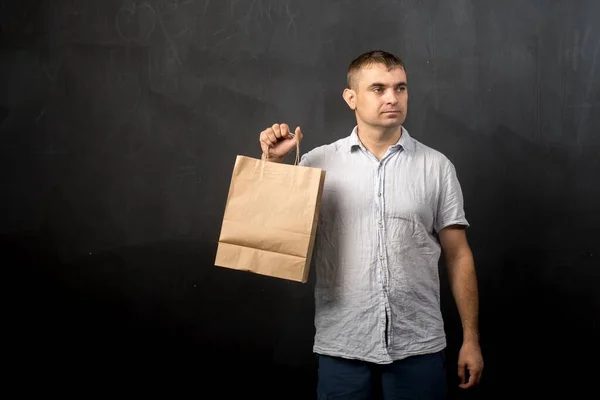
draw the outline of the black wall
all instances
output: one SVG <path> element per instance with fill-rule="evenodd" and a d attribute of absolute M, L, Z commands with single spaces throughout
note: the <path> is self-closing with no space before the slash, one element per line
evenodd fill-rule
<path fill-rule="evenodd" d="M 348 135 L 356 120 L 341 98 L 348 62 L 362 51 L 380 47 L 402 56 L 407 66 L 410 90 L 407 128 L 415 138 L 445 153 L 455 164 L 464 190 L 470 240 L 476 260 L 480 285 L 482 347 L 486 365 L 481 386 L 467 394 L 456 389 L 455 364 L 461 337 L 460 322 L 442 269 L 451 398 L 504 399 L 560 394 L 573 399 L 583 388 L 597 386 L 600 301 L 600 46 L 600 2 L 593 0 L 536 1 L 454 0 L 351 1 L 285 0 L 171 0 L 45 1 L 0 1 L 0 130 L 1 174 L 0 257 L 3 269 L 5 360 L 19 388 L 43 393 L 104 390 L 120 394 L 122 384 L 134 391 L 190 389 L 199 398 L 229 398 L 256 393 L 268 398 L 314 398 L 315 360 L 312 354 L 312 281 L 305 285 L 214 267 L 214 255 L 235 155 L 259 156 L 258 133 L 276 121 L 303 126 L 303 151 Z M 222 394 L 208 397 L 208 388 L 215 388 Z"/>

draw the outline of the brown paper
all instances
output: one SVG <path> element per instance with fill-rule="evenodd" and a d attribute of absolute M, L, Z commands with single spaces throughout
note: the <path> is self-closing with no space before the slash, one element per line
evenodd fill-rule
<path fill-rule="evenodd" d="M 218 244 L 215 262 L 216 266 L 240 270 L 305 283 L 308 278 L 320 209 L 324 181 L 325 171 L 316 168 L 270 162 L 265 160 L 238 155 L 234 166 Z M 296 165 L 299 158 L 296 154 Z"/>

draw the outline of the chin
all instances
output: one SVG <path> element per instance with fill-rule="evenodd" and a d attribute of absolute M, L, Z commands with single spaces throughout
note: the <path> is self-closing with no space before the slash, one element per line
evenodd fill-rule
<path fill-rule="evenodd" d="M 402 125 L 404 121 L 404 119 L 402 118 L 396 118 L 398 119 L 393 119 L 387 120 L 382 122 L 381 125 L 382 126 L 390 128 L 393 127 L 398 127 Z"/>
<path fill-rule="evenodd" d="M 358 118 L 358 120 L 367 125 L 372 127 L 389 128 L 401 127 L 405 119 L 404 116 L 399 116 L 392 118 L 382 118 L 364 119 Z"/>

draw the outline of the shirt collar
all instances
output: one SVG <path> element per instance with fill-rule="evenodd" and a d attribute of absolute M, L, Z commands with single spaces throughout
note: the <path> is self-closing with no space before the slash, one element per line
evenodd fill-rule
<path fill-rule="evenodd" d="M 415 145 L 413 140 L 406 129 L 402 126 L 402 134 L 398 142 L 390 147 L 393 149 L 401 148 L 410 152 L 415 150 Z M 357 132 L 359 126 L 355 126 L 352 131 L 348 139 L 348 150 L 351 151 L 356 147 L 365 148 L 360 141 Z"/>

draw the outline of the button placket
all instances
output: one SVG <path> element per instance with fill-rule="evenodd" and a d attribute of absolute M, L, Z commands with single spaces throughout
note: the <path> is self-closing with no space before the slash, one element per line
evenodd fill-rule
<path fill-rule="evenodd" d="M 378 164 L 376 177 L 375 198 L 377 204 L 375 218 L 375 223 L 377 224 L 378 250 L 378 270 L 381 298 L 381 311 L 380 320 L 382 344 L 384 352 L 389 342 L 386 319 L 388 318 L 386 309 L 388 301 L 387 298 L 387 269 L 385 241 L 385 226 L 384 222 L 385 208 L 385 196 L 383 195 L 385 176 L 385 157 Z"/>

